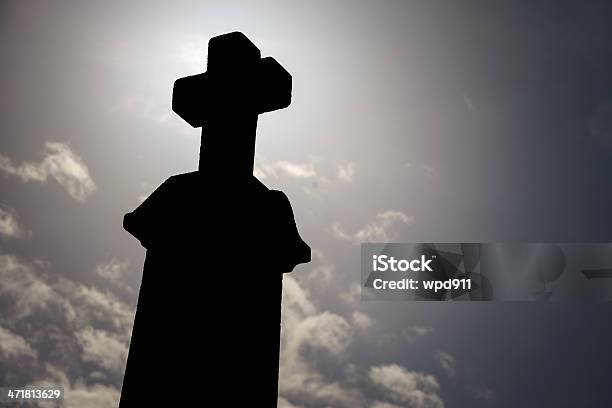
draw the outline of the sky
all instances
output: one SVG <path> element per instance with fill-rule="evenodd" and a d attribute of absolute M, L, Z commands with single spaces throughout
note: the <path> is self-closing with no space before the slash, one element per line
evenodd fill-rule
<path fill-rule="evenodd" d="M 207 42 L 213 35 L 242 30 L 266 56 L 274 56 L 293 76 L 292 106 L 259 117 L 255 175 L 270 188 L 283 190 L 291 201 L 300 233 L 313 250 L 313 261 L 285 276 L 279 408 L 342 407 L 387 408 L 609 406 L 612 398 L 607 388 L 612 374 L 609 319 L 612 308 L 608 303 L 460 303 L 366 302 L 359 298 L 359 242 L 612 242 L 612 196 L 608 176 L 612 171 L 612 5 L 605 2 L 504 1 L 402 1 L 221 2 L 4 1 L 0 5 L 0 271 L 0 386 L 52 383 L 66 387 L 66 407 L 117 407 L 145 253 L 139 242 L 122 229 L 121 220 L 169 176 L 197 169 L 200 134 L 170 111 L 173 80 L 205 70 Z M 178 271 L 167 279 L 189 280 Z"/>

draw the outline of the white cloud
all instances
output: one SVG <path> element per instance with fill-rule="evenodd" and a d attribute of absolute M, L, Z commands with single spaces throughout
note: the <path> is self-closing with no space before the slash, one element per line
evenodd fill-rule
<path fill-rule="evenodd" d="M 330 184 L 330 180 L 325 176 L 319 173 L 315 167 L 315 164 L 319 159 L 315 157 L 311 157 L 308 162 L 302 163 L 293 162 L 285 160 L 279 160 L 272 162 L 267 161 L 263 158 L 256 161 L 254 169 L 254 176 L 261 180 L 270 178 L 277 179 L 281 179 L 285 178 L 302 183 L 302 189 L 305 193 L 310 194 L 316 193 L 321 187 Z"/>
<path fill-rule="evenodd" d="M 128 270 L 129 265 L 129 261 L 113 258 L 108 261 L 104 263 L 98 264 L 95 269 L 97 275 L 110 281 L 114 283 L 119 283 L 125 276 Z"/>
<path fill-rule="evenodd" d="M 56 323 L 60 318 L 64 325 L 78 329 L 90 326 L 102 328 L 121 334 L 122 341 L 128 340 L 130 335 L 134 312 L 130 307 L 109 293 L 103 293 L 96 289 L 61 277 L 52 277 L 48 274 L 37 270 L 34 266 L 11 255 L 0 255 L 0 298 L 6 297 L 11 299 L 10 308 L 5 309 L 5 320 L 14 321 L 28 318 L 35 315 L 40 316 L 43 312 L 49 319 L 49 323 Z"/>
<path fill-rule="evenodd" d="M 105 331 L 93 329 L 92 327 L 88 327 L 75 333 L 76 338 L 83 350 L 82 357 L 84 361 L 92 362 L 115 375 L 122 375 L 126 365 L 128 350 L 128 345 L 118 340 L 111 334 Z"/>
<path fill-rule="evenodd" d="M 353 313 L 352 318 L 352 322 L 354 326 L 363 331 L 367 331 L 368 330 L 372 327 L 374 323 L 372 319 L 366 314 L 361 312 L 357 311 Z"/>
<path fill-rule="evenodd" d="M 89 197 L 96 189 L 96 185 L 90 175 L 88 168 L 81 158 L 72 151 L 68 145 L 56 142 L 46 142 L 43 153 L 44 157 L 40 162 L 26 162 L 17 166 L 13 164 L 11 159 L 4 155 L 0 154 L 0 171 L 18 177 L 24 182 L 32 181 L 46 182 L 48 178 L 54 178 L 75 200 L 83 201 Z"/>
<path fill-rule="evenodd" d="M 376 401 L 370 405 L 370 408 L 402 408 L 401 406 L 393 404 L 386 402 Z"/>
<path fill-rule="evenodd" d="M 350 163 L 341 164 L 337 165 L 337 176 L 338 180 L 345 182 L 352 182 L 354 176 L 356 164 L 355 163 L 349 162 Z"/>
<path fill-rule="evenodd" d="M 134 310 L 112 295 L 56 275 L 10 255 L 0 255 L 0 301 L 7 306 L 3 309 L 2 325 L 28 341 L 33 349 L 38 351 L 38 356 L 41 364 L 59 358 L 68 365 L 80 360 L 96 362 L 111 379 L 120 379 L 132 328 Z M 42 349 L 38 345 L 45 345 Z"/>
<path fill-rule="evenodd" d="M 340 293 L 340 297 L 345 303 L 350 304 L 354 303 L 360 299 L 361 293 L 361 287 L 358 283 L 352 282 L 346 290 Z"/>
<path fill-rule="evenodd" d="M 413 343 L 419 337 L 423 337 L 432 333 L 434 328 L 423 326 L 411 326 L 406 328 L 402 329 L 401 336 L 409 343 Z"/>
<path fill-rule="evenodd" d="M 254 167 L 253 174 L 257 179 L 262 180 L 266 179 L 268 176 L 267 174 L 262 168 L 257 161 L 256 163 L 255 161 Z"/>
<path fill-rule="evenodd" d="M 301 406 L 295 405 L 289 402 L 289 401 L 282 397 L 279 397 L 277 405 L 278 408 L 301 408 Z"/>
<path fill-rule="evenodd" d="M 22 337 L 0 326 L 0 355 L 3 359 L 10 358 L 15 358 L 24 356 L 36 358 L 37 354 L 35 350 L 33 350 L 27 341 Z"/>
<path fill-rule="evenodd" d="M 419 336 L 424 336 L 431 333 L 434 330 L 430 327 L 420 326 L 413 326 L 408 329 Z"/>
<path fill-rule="evenodd" d="M 115 289 L 125 292 L 130 295 L 134 295 L 136 294 L 135 290 L 126 284 L 126 278 L 129 271 L 129 266 L 130 264 L 128 260 L 121 260 L 116 258 L 112 258 L 107 261 L 96 265 L 95 270 L 96 275 L 111 283 Z"/>
<path fill-rule="evenodd" d="M 65 407 L 70 408 L 109 408 L 117 406 L 132 326 L 134 310 L 111 295 L 63 277 L 49 270 L 45 263 L 24 261 L 13 255 L 0 255 L 0 302 L 4 307 L 0 322 L 0 358 L 6 366 L 3 375 L 9 375 L 10 382 L 37 385 L 63 385 L 65 392 Z M 54 406 L 40 403 L 41 408 Z M 83 367 L 83 361 L 91 364 Z"/>
<path fill-rule="evenodd" d="M 115 408 L 119 405 L 120 392 L 117 388 L 104 384 L 89 384 L 82 379 L 70 380 L 64 371 L 54 365 L 45 364 L 45 378 L 39 381 L 35 381 L 33 385 L 46 386 L 53 386 L 62 385 L 64 388 L 64 408 Z M 54 403 L 45 404 L 45 401 L 38 404 L 42 408 L 50 408 L 58 406 Z"/>
<path fill-rule="evenodd" d="M 369 377 L 373 384 L 383 391 L 388 398 L 396 403 L 400 403 L 406 406 L 416 408 L 443 408 L 444 404 L 439 394 L 440 386 L 437 380 L 433 376 L 408 370 L 396 364 L 371 367 L 369 371 Z"/>
<path fill-rule="evenodd" d="M 318 174 L 315 170 L 313 162 L 305 163 L 296 163 L 284 160 L 280 160 L 270 163 L 263 161 L 258 161 L 255 166 L 254 174 L 260 179 L 264 179 L 270 176 L 278 179 L 282 175 L 298 179 L 310 179 L 317 178 Z"/>
<path fill-rule="evenodd" d="M 325 256 L 322 251 L 316 249 L 312 249 L 312 258 L 314 266 L 308 276 L 308 279 L 320 285 L 325 285 L 329 283 L 332 277 L 334 271 L 334 267 L 328 260 Z"/>
<path fill-rule="evenodd" d="M 350 322 L 336 314 L 318 309 L 311 299 L 309 292 L 300 285 L 292 276 L 284 275 L 282 337 L 279 389 L 279 406 L 289 408 L 300 406 L 316 406 L 356 408 L 397 408 L 401 407 L 428 408 L 443 408 L 444 405 L 439 395 L 440 387 L 434 376 L 409 371 L 397 365 L 378 366 L 365 369 L 351 362 L 351 350 L 357 336 L 363 333 L 373 326 L 373 321 L 366 313 L 353 311 Z M 373 385 L 384 394 L 384 398 L 371 399 L 367 393 Z M 417 329 L 418 332 L 430 332 L 426 329 Z"/>
<path fill-rule="evenodd" d="M 35 310 L 45 308 L 49 303 L 54 302 L 57 309 L 62 310 L 63 314 L 75 313 L 67 304 L 64 304 L 53 288 L 45 281 L 36 277 L 32 266 L 21 261 L 15 257 L 10 255 L 0 255 L 0 297 L 6 297 L 12 299 L 11 308 L 5 311 L 7 317 L 9 316 L 14 319 L 20 319 L 26 316 L 32 315 Z"/>
<path fill-rule="evenodd" d="M 439 351 L 435 353 L 434 357 L 439 364 L 445 371 L 451 377 L 455 376 L 456 370 L 456 363 L 455 358 L 446 352 Z"/>
<path fill-rule="evenodd" d="M 413 218 L 408 216 L 402 212 L 390 210 L 377 214 L 375 220 L 371 222 L 356 232 L 351 234 L 344 231 L 338 221 L 332 225 L 332 233 L 338 239 L 350 241 L 356 244 L 367 242 L 389 242 L 397 236 L 394 232 L 398 226 L 402 224 L 409 225 L 413 223 Z"/>
<path fill-rule="evenodd" d="M 423 172 L 429 176 L 433 176 L 436 174 L 436 170 L 433 166 L 426 164 L 421 164 L 409 162 L 405 162 L 405 167 L 421 172 Z"/>
<path fill-rule="evenodd" d="M 120 391 L 114 387 L 101 384 L 88 385 L 82 384 L 65 389 L 64 399 L 65 403 L 65 408 L 115 408 L 118 406 L 120 397 Z"/>
<path fill-rule="evenodd" d="M 261 180 L 272 179 L 286 182 L 299 183 L 303 191 L 307 194 L 315 196 L 328 190 L 325 188 L 342 183 L 349 183 L 353 181 L 355 173 L 356 164 L 352 162 L 343 162 L 336 164 L 326 162 L 323 158 L 316 156 L 309 156 L 308 160 L 300 162 L 285 160 L 270 161 L 263 158 L 256 159 L 253 173 L 255 177 Z"/>
<path fill-rule="evenodd" d="M 300 347 L 307 345 L 311 347 L 326 351 L 333 356 L 337 356 L 344 352 L 352 340 L 351 326 L 344 318 L 336 314 L 326 311 L 322 313 L 308 317 L 301 321 L 294 334 L 299 340 Z"/>
<path fill-rule="evenodd" d="M 303 288 L 299 284 L 294 278 L 288 275 L 284 275 L 283 282 L 283 298 L 282 302 L 283 310 L 283 323 L 287 325 L 287 327 L 294 327 L 307 316 L 315 314 L 316 308 L 309 298 L 308 292 Z"/>
<path fill-rule="evenodd" d="M 0 235 L 2 235 L 13 238 L 18 238 L 24 235 L 24 230 L 17 220 L 17 216 L 14 210 L 8 208 L 4 208 L 0 207 Z"/>
<path fill-rule="evenodd" d="M 283 294 L 282 348 L 280 364 L 279 394 L 287 401 L 296 401 L 301 405 L 321 405 L 359 408 L 362 404 L 359 390 L 344 385 L 340 380 L 327 378 L 321 371 L 319 365 L 324 358 L 326 364 L 340 364 L 352 339 L 352 327 L 343 317 L 326 311 L 320 312 L 311 301 L 307 292 L 290 276 L 285 275 Z M 305 357 L 306 352 L 314 352 Z"/>
<path fill-rule="evenodd" d="M 117 339 L 127 344 L 130 338 L 135 310 L 108 292 L 101 292 L 97 289 L 64 279 L 59 279 L 61 280 L 53 287 L 60 295 L 75 310 L 73 324 L 77 328 L 91 326 L 113 332 Z"/>
<path fill-rule="evenodd" d="M 270 167 L 273 172 L 281 172 L 291 177 L 302 179 L 306 179 L 313 178 L 317 177 L 317 173 L 314 169 L 313 163 L 300 164 L 287 161 L 277 161 Z"/>

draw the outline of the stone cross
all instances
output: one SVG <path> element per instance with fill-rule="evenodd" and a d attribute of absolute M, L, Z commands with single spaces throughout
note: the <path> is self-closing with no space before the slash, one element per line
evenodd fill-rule
<path fill-rule="evenodd" d="M 292 271 L 297 264 L 310 262 L 311 250 L 299 235 L 290 202 L 284 193 L 269 189 L 253 176 L 256 129 L 259 114 L 287 107 L 291 101 L 292 76 L 273 58 L 261 58 L 259 49 L 242 33 L 235 32 L 212 38 L 209 43 L 208 70 L 204 73 L 178 79 L 174 85 L 172 109 L 193 127 L 203 127 L 198 171 L 171 176 L 163 183 L 135 210 L 125 215 L 123 225 L 147 250 L 120 404 L 121 408 L 148 406 L 209 406 L 219 405 L 273 408 L 277 406 L 278 389 L 282 284 L 283 274 Z"/>

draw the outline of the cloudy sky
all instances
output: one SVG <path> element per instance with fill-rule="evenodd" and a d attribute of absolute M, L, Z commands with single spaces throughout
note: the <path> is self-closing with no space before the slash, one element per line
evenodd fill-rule
<path fill-rule="evenodd" d="M 271 188 L 282 189 L 290 197 L 301 234 L 313 249 L 313 261 L 285 276 L 280 391 L 282 408 L 339 407 L 388 408 L 609 406 L 612 400 L 608 387 L 612 372 L 610 315 L 612 304 L 458 304 L 363 302 L 358 297 L 360 241 L 430 242 L 517 241 L 612 242 L 610 175 L 612 166 L 612 5 L 601 2 L 506 1 L 502 2 L 332 1 L 290 2 L 133 2 L 3 1 L 0 5 L 0 308 L 0 385 L 64 384 L 67 407 L 115 407 L 118 401 L 144 257 L 143 247 L 121 228 L 122 215 L 134 208 L 168 176 L 196 169 L 200 134 L 170 112 L 171 90 L 175 78 L 204 71 L 208 38 L 226 32 L 240 30 L 293 74 L 293 104 L 287 109 L 261 116 L 258 129 L 256 175 Z M 178 270 L 173 279 L 185 279 Z"/>

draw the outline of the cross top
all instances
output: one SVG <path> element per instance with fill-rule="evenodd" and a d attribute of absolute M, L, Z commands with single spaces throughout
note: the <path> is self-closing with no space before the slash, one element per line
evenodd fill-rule
<path fill-rule="evenodd" d="M 258 114 L 286 108 L 291 102 L 292 77 L 273 57 L 261 58 L 261 52 L 243 33 L 233 32 L 211 38 L 208 45 L 207 72 L 178 79 L 174 85 L 172 103 L 173 111 L 195 128 L 202 127 L 202 143 L 200 153 L 200 170 L 207 164 L 217 164 L 223 159 L 227 166 L 228 158 L 233 169 L 252 173 L 253 167 L 255 135 Z"/>

